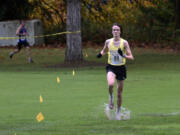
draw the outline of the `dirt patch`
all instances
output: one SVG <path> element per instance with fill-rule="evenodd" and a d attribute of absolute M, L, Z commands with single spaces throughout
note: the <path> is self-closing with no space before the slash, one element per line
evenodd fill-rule
<path fill-rule="evenodd" d="M 73 68 L 88 67 L 95 67 L 102 66 L 106 66 L 106 63 L 91 61 L 87 61 L 83 60 L 85 61 L 73 62 L 65 62 L 54 65 L 49 65 L 46 67 L 51 68 Z"/>

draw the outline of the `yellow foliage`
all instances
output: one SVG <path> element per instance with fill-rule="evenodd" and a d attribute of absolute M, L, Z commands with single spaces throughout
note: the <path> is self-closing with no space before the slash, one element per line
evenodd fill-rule
<path fill-rule="evenodd" d="M 144 6 L 147 7 L 154 7 L 156 6 L 151 3 L 152 2 L 146 1 L 144 1 Z"/>
<path fill-rule="evenodd" d="M 127 22 L 136 22 L 136 18 L 140 12 L 137 5 L 136 6 L 135 2 L 131 3 L 130 2 L 126 0 L 122 0 L 116 1 L 117 3 L 113 0 L 108 0 L 107 4 L 102 4 L 102 0 L 95 0 L 97 1 L 91 0 L 87 0 L 83 2 L 82 3 L 81 14 L 83 19 L 86 20 L 90 20 L 94 23 L 101 24 L 111 24 L 114 22 L 126 23 Z M 34 12 L 31 16 L 31 18 L 38 18 L 42 19 L 43 23 L 44 23 L 45 27 L 49 27 L 49 26 L 58 24 L 62 24 L 62 22 L 66 23 L 66 6 L 63 0 L 41 0 L 39 5 L 41 5 L 34 8 Z M 142 0 L 141 2 L 144 6 L 148 7 L 150 6 L 154 7 L 153 3 L 147 0 Z M 29 0 L 32 3 L 37 1 L 35 0 Z M 48 10 L 46 14 L 43 9 Z M 51 20 L 48 15 L 53 19 Z M 90 5 L 89 7 L 87 6 Z"/>

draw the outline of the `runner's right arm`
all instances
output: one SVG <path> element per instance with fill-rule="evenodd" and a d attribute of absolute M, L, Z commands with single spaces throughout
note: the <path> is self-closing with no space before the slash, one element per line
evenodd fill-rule
<path fill-rule="evenodd" d="M 20 30 L 22 27 L 22 25 L 21 25 L 17 28 L 16 33 L 16 35 L 19 35 Z"/>
<path fill-rule="evenodd" d="M 97 58 L 101 58 L 106 52 L 106 47 L 107 49 L 109 40 L 106 40 L 105 44 L 102 50 L 101 51 L 97 56 Z"/>

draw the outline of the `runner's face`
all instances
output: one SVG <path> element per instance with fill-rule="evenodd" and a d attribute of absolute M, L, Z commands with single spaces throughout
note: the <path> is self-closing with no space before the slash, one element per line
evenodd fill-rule
<path fill-rule="evenodd" d="M 115 25 L 112 27 L 112 31 L 113 37 L 120 37 L 120 32 L 121 34 L 120 30 L 120 27 Z"/>
<path fill-rule="evenodd" d="M 23 27 L 25 25 L 24 21 L 22 21 L 21 24 Z"/>

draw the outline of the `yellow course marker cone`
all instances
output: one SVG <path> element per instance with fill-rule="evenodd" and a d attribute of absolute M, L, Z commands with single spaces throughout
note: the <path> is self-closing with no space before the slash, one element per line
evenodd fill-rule
<path fill-rule="evenodd" d="M 60 83 L 60 79 L 61 78 L 57 77 L 57 83 Z"/>
<path fill-rule="evenodd" d="M 44 118 L 44 117 L 42 113 L 40 112 L 36 117 L 37 121 L 40 122 L 45 119 Z"/>
<path fill-rule="evenodd" d="M 43 99 L 41 95 L 40 96 L 40 103 L 44 102 L 43 101 Z"/>
<path fill-rule="evenodd" d="M 75 72 L 73 68 L 72 75 L 73 76 L 75 76 Z"/>

